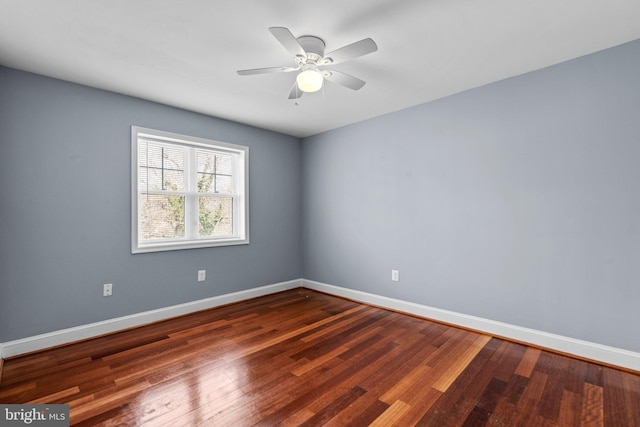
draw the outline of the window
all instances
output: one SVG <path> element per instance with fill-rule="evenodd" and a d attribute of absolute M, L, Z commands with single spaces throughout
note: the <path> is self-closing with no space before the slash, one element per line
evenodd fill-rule
<path fill-rule="evenodd" d="M 248 147 L 132 126 L 132 253 L 163 251 L 249 243 L 248 222 Z"/>

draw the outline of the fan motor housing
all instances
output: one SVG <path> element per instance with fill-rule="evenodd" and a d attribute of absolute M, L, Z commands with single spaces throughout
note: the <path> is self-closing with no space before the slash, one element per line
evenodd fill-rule
<path fill-rule="evenodd" d="M 325 44 L 323 40 L 317 37 L 313 36 L 302 36 L 297 38 L 297 40 L 307 54 L 307 57 L 316 61 L 320 59 L 324 56 Z"/>

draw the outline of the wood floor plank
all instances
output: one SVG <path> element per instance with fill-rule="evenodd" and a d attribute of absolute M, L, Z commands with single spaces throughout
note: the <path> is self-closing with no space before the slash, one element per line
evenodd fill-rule
<path fill-rule="evenodd" d="M 319 411 L 312 417 L 302 424 L 300 426 L 313 426 L 325 424 L 329 420 L 335 417 L 339 413 L 354 402 L 364 394 L 366 393 L 366 390 L 356 386 L 345 393 L 339 396 L 331 403 Z"/>
<path fill-rule="evenodd" d="M 338 427 L 348 425 L 356 425 L 369 426 L 383 414 L 388 409 L 389 405 L 378 400 L 373 400 L 366 408 L 363 412 L 358 413 L 357 417 L 344 417 L 340 420 L 340 416 L 344 415 L 345 411 L 328 423 L 330 425 Z M 337 423 L 331 423 L 334 419 Z M 362 398 L 355 403 L 362 401 Z"/>
<path fill-rule="evenodd" d="M 343 421 L 341 425 L 357 423 L 353 420 L 367 419 L 371 422 L 393 402 L 388 403 L 384 408 L 382 404 L 386 403 L 379 400 L 393 386 L 412 371 L 414 366 L 428 359 L 429 355 L 434 352 L 434 347 L 429 346 L 430 338 L 413 333 L 413 340 L 409 341 L 405 339 L 401 340 L 409 347 L 404 347 L 400 358 L 393 354 L 386 355 L 378 361 L 378 366 L 365 369 L 341 383 L 342 388 L 357 385 L 364 387 L 367 391 L 366 395 L 359 399 L 335 418 Z M 418 381 L 411 384 L 405 384 L 408 388 L 403 388 L 398 395 L 403 396 L 416 390 L 420 391 L 414 396 L 422 397 L 422 393 L 432 390 L 429 386 Z M 383 410 L 375 414 L 367 407 L 370 405 Z M 427 403 L 424 399 L 420 405 L 425 412 L 428 408 Z"/>
<path fill-rule="evenodd" d="M 592 425 L 640 427 L 640 375 L 599 365 L 404 314 L 392 312 L 301 288 L 236 303 L 4 361 L 0 379 L 0 403 L 69 403 L 72 425 L 78 426 L 277 425 L 344 425 L 499 426 L 565 426 Z"/>
<path fill-rule="evenodd" d="M 450 366 L 434 384 L 432 387 L 437 390 L 444 393 L 458 377 L 491 338 L 492 337 L 480 334 L 468 349 L 453 363 Z"/>
<path fill-rule="evenodd" d="M 622 377 L 622 385 L 621 390 L 625 398 L 624 410 L 627 415 L 627 423 L 630 425 L 635 425 L 640 426 L 640 376 L 626 375 L 613 369 L 608 369 L 609 372 L 614 372 Z M 606 391 L 609 387 L 604 387 L 602 391 Z"/>
<path fill-rule="evenodd" d="M 38 404 L 42 403 L 47 404 L 54 404 L 59 402 L 63 402 L 69 397 L 78 394 L 80 391 L 79 387 L 75 386 L 70 388 L 53 393 L 33 399 L 25 403 Z"/>
<path fill-rule="evenodd" d="M 430 387 L 420 387 L 417 385 L 412 388 L 413 394 L 404 394 L 402 401 L 408 404 L 411 407 L 401 415 L 395 422 L 396 425 L 404 426 L 409 425 L 413 426 L 417 424 L 437 401 L 441 398 L 442 394 L 441 392 Z"/>
<path fill-rule="evenodd" d="M 595 386 L 589 383 L 585 383 L 585 387 L 583 395 L 581 414 L 581 424 L 585 426 L 603 426 L 603 392 L 601 387 Z"/>
<path fill-rule="evenodd" d="M 316 384 L 314 385 L 319 389 L 314 391 L 313 400 L 313 404 L 318 401 L 321 396 L 325 392 L 338 385 L 338 381 L 344 378 L 349 378 L 349 375 L 342 376 L 346 371 L 362 372 L 362 370 L 352 369 L 352 366 L 358 366 L 358 364 L 363 364 L 368 365 L 366 358 L 368 354 L 374 353 L 380 350 L 370 345 L 354 356 L 351 361 L 352 365 L 337 365 L 333 369 L 323 370 L 321 378 L 333 382 L 331 386 L 326 387 L 327 382 L 321 387 Z M 289 410 L 293 411 L 296 404 L 291 402 L 296 399 L 303 402 L 305 398 L 308 398 L 309 389 L 307 381 L 304 377 L 297 387 L 285 387 L 288 391 L 287 396 L 283 398 L 273 394 L 269 394 L 260 402 L 268 408 L 263 411 L 263 415 L 271 414 L 273 418 L 280 417 L 284 414 L 281 407 L 289 403 Z M 217 416 L 214 422 L 221 423 L 228 422 L 227 420 L 233 419 L 233 411 L 238 412 L 243 410 L 244 405 L 237 405 L 236 403 L 235 408 L 230 408 Z M 381 337 L 376 342 L 379 346 L 384 342 L 390 343 L 390 338 Z M 319 378 L 315 375 L 312 379 Z M 273 413 L 280 410 L 278 414 Z M 324 391 L 319 394 L 318 391 Z"/>
<path fill-rule="evenodd" d="M 376 362 L 390 352 L 398 347 L 395 343 L 389 342 L 384 346 L 375 350 L 359 360 L 354 360 L 350 370 L 343 370 L 316 384 L 316 386 L 310 390 L 307 386 L 300 389 L 301 393 L 292 396 L 293 400 L 280 407 L 260 421 L 259 425 L 269 426 L 276 425 L 297 407 L 307 406 L 326 393 L 345 379 L 366 368 L 371 366 L 375 366 Z"/>
<path fill-rule="evenodd" d="M 302 425 L 316 414 L 304 407 L 303 409 L 291 415 L 283 421 L 280 427 L 296 427 Z"/>
<path fill-rule="evenodd" d="M 443 425 L 460 425 L 476 420 L 483 409 L 495 404 L 494 402 L 483 402 L 489 391 L 496 390 L 493 384 L 504 383 L 503 379 L 527 379 L 513 374 L 524 351 L 520 345 L 491 339 L 454 384 L 455 388 L 454 392 L 445 393 L 436 406 L 430 410 L 419 424 L 436 426 Z M 520 394 L 521 385 L 517 380 L 514 384 L 509 381 L 501 398 L 517 401 Z"/>
<path fill-rule="evenodd" d="M 640 376 L 631 376 L 606 367 L 603 371 L 603 413 L 605 424 L 612 424 L 620 421 L 620 425 L 631 426 L 640 426 L 640 385 Z"/>
<path fill-rule="evenodd" d="M 553 355 L 552 362 L 552 368 L 549 375 L 555 380 L 547 381 L 542 395 L 545 397 L 540 403 L 538 407 L 538 415 L 553 422 L 558 419 L 565 386 L 568 382 L 566 378 L 569 373 L 568 367 L 569 365 L 569 359 L 563 356 L 557 355 Z"/>
<path fill-rule="evenodd" d="M 492 362 L 497 362 L 495 373 L 495 377 L 500 380 L 506 382 L 510 382 L 516 378 L 517 374 L 515 373 L 522 359 L 526 354 L 527 348 L 521 344 L 509 342 L 503 342 L 503 345 L 506 347 L 504 351 L 498 352 L 492 356 Z"/>
<path fill-rule="evenodd" d="M 538 359 L 541 353 L 541 350 L 536 348 L 528 348 L 516 369 L 515 373 L 524 377 L 529 378 Z"/>
<path fill-rule="evenodd" d="M 508 384 L 494 377 L 489 383 L 473 409 L 465 420 L 463 425 L 468 426 L 472 426 L 483 425 L 488 423 L 492 414 Z"/>
<path fill-rule="evenodd" d="M 487 385 L 493 377 L 501 364 L 501 359 L 508 352 L 509 344 L 493 338 L 489 341 L 467 368 L 458 378 L 454 384 L 425 414 L 416 425 L 437 427 L 445 425 L 461 425 L 475 406 Z"/>
<path fill-rule="evenodd" d="M 528 385 L 529 379 L 516 374 L 513 374 L 507 381 L 507 386 L 504 392 L 503 399 L 507 400 L 506 401 L 515 405 L 519 402 L 522 396 Z"/>
<path fill-rule="evenodd" d="M 411 408 L 411 406 L 404 402 L 398 400 L 394 403 L 370 424 L 370 427 L 386 427 L 394 425 L 398 425 L 397 420 L 401 419 Z"/>
<path fill-rule="evenodd" d="M 325 327 L 313 333 L 301 338 L 302 341 L 307 342 L 313 341 L 318 339 L 327 335 L 336 336 L 335 332 L 338 330 L 347 328 L 355 322 L 357 322 L 371 315 L 371 310 L 364 310 L 351 317 L 346 317 L 341 321 L 337 321 L 332 324 Z"/>
<path fill-rule="evenodd" d="M 428 345 L 425 339 L 416 334 L 413 341 L 406 341 L 404 346 L 398 345 L 400 356 L 389 357 L 381 359 L 377 367 L 367 368 L 367 374 L 362 373 L 354 376 L 362 386 L 369 390 L 377 390 L 382 394 L 394 385 L 419 364 L 424 364 L 434 352 L 434 348 Z"/>
<path fill-rule="evenodd" d="M 380 398 L 381 401 L 390 404 L 398 400 L 415 384 L 421 384 L 424 379 L 429 377 L 431 367 L 424 365 L 418 365 L 399 381 L 389 388 Z"/>
<path fill-rule="evenodd" d="M 491 426 L 497 426 L 508 427 L 515 426 L 514 420 L 519 412 L 519 411 L 516 405 L 506 399 L 499 399 L 493 411 L 490 416 L 487 424 Z M 562 427 L 568 427 L 568 425 Z"/>
<path fill-rule="evenodd" d="M 0 402 L 21 402 L 33 397 L 37 388 L 36 380 L 28 382 L 23 382 L 18 384 L 12 385 L 6 385 L 0 384 Z"/>
<path fill-rule="evenodd" d="M 523 407 L 527 406 L 531 402 L 535 402 L 536 408 L 542 398 L 546 383 L 548 379 L 547 374 L 542 373 L 535 371 L 531 376 L 526 388 L 522 396 L 518 405 L 519 407 Z"/>
<path fill-rule="evenodd" d="M 145 390 L 151 386 L 143 381 L 139 381 L 132 384 L 127 387 L 119 388 L 108 393 L 96 393 L 91 400 L 83 399 L 68 402 L 73 409 L 70 413 L 70 421 L 72 425 L 98 415 L 104 412 L 133 401 L 138 401 L 137 397 Z"/>
<path fill-rule="evenodd" d="M 136 416 L 135 412 L 132 412 L 129 404 L 123 404 L 123 405 L 110 409 L 86 420 L 74 423 L 74 426 L 79 427 L 113 426 L 133 426 L 140 425 L 139 421 Z"/>
<path fill-rule="evenodd" d="M 561 400 L 560 411 L 558 418 L 558 424 L 562 426 L 580 426 L 581 422 L 582 406 L 582 396 L 569 390 L 564 390 L 563 395 Z"/>
<path fill-rule="evenodd" d="M 291 370 L 291 373 L 297 376 L 300 376 L 314 369 L 315 368 L 324 364 L 328 361 L 337 357 L 343 353 L 349 350 L 349 347 L 341 346 L 323 355 L 312 360 L 306 360 L 305 359 L 306 363 Z"/>

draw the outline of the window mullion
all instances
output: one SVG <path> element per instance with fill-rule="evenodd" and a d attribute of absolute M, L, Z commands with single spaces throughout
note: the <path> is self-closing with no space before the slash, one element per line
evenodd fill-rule
<path fill-rule="evenodd" d="M 238 235 L 239 220 L 238 209 L 238 205 L 239 181 L 237 168 L 238 166 L 238 155 L 234 155 L 234 160 L 231 167 L 232 179 L 232 195 L 232 234 L 234 235 Z"/>
<path fill-rule="evenodd" d="M 195 150 L 191 148 L 185 148 L 185 182 L 186 193 L 185 198 L 185 222 L 186 232 L 185 234 L 190 241 L 197 238 L 198 223 L 197 222 L 198 215 L 197 202 L 197 169 L 195 155 Z"/>

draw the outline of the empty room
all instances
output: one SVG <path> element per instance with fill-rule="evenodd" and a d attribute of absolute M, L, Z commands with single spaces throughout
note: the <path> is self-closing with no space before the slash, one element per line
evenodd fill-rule
<path fill-rule="evenodd" d="M 0 0 L 0 425 L 179 426 L 347 426 L 640 426 L 640 18 L 638 0 L 587 1 L 415 0 L 350 1 L 110 0 Z"/>

